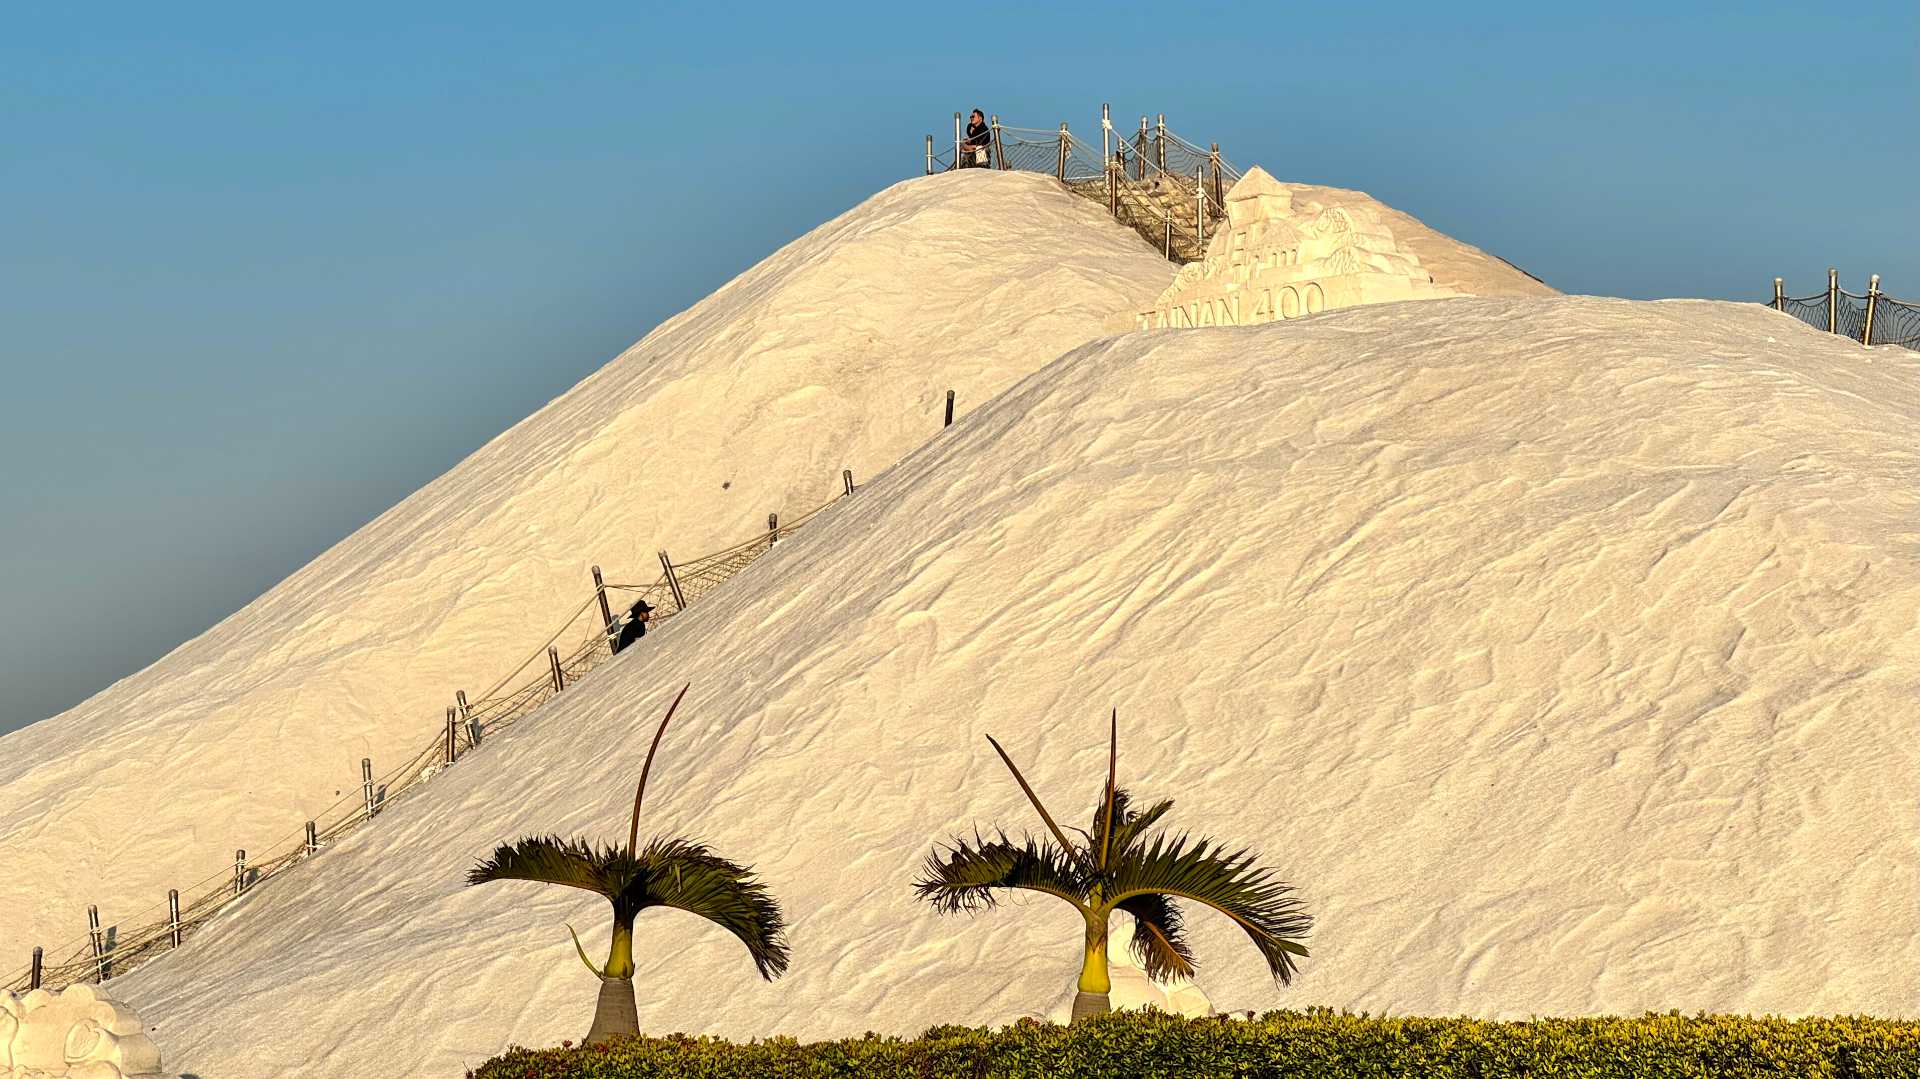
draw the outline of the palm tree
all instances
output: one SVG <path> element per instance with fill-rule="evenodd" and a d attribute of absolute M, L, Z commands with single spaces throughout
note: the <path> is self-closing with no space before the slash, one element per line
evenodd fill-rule
<path fill-rule="evenodd" d="M 1207 837 L 1191 842 L 1186 834 L 1147 836 L 1172 807 L 1170 799 L 1136 812 L 1127 792 L 1117 787 L 1117 709 L 1111 720 L 1109 774 L 1089 832 L 1077 831 L 1084 842 L 1076 843 L 1061 830 L 998 741 L 987 737 L 1047 826 L 1053 841 L 1028 835 L 1016 842 L 1000 831 L 992 838 L 958 838 L 929 856 L 915 892 L 942 913 L 971 912 L 996 906 L 1002 892 L 1018 889 L 1047 894 L 1071 904 L 1085 919 L 1085 956 L 1071 1019 L 1110 1011 L 1107 955 L 1110 917 L 1117 909 L 1134 917 L 1133 950 L 1149 978 L 1191 977 L 1195 970 L 1179 899 L 1204 905 L 1232 919 L 1247 934 L 1278 982 L 1289 983 L 1296 970 L 1295 958 L 1309 954 L 1301 942 L 1312 923 L 1289 885 L 1279 882 L 1245 849 L 1233 853 Z"/>
<path fill-rule="evenodd" d="M 585 1040 L 590 1045 L 639 1031 L 634 991 L 633 924 L 638 913 L 652 907 L 671 907 L 701 916 L 736 935 L 746 946 L 761 976 L 770 981 L 784 972 L 789 960 L 783 912 L 765 886 L 754 878 L 751 869 L 717 856 L 705 845 L 679 838 L 656 837 L 637 849 L 639 817 L 649 770 L 664 731 L 687 688 L 683 686 L 656 732 L 636 790 L 628 844 L 624 849 L 551 836 L 526 838 L 499 848 L 467 874 L 469 886 L 500 880 L 529 880 L 583 889 L 603 896 L 612 904 L 614 921 L 609 958 L 603 966 L 592 964 L 572 927 L 568 927 L 582 962 L 602 980 L 593 1021 Z"/>

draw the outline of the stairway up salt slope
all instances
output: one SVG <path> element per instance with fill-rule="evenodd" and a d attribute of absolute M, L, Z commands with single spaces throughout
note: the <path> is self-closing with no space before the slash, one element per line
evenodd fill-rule
<path fill-rule="evenodd" d="M 1045 177 L 971 172 L 900 183 L 799 239 L 661 327 L 610 364 L 199 638 L 66 713 L 0 739 L 0 973 L 24 967 L 31 947 L 84 941 L 86 903 L 98 903 L 108 927 L 147 910 L 230 862 L 233 852 L 298 838 L 301 822 L 356 786 L 363 755 L 384 772 L 433 734 L 456 687 L 478 692 L 521 662 L 590 592 L 589 565 L 602 564 L 611 580 L 653 580 L 662 546 L 682 559 L 734 543 L 764 528 L 768 512 L 810 509 L 838 491 L 843 466 L 863 481 L 938 431 L 947 388 L 967 412 L 1061 352 L 1095 337 L 1111 313 L 1150 300 L 1174 271 L 1134 235 Z"/>
<path fill-rule="evenodd" d="M 1584 299 L 1450 299 L 1362 308 L 1267 327 L 1139 333 L 1088 345 L 1042 369 L 839 504 L 699 605 L 322 857 L 118 984 L 180 1068 L 213 1077 L 455 1075 L 506 1046 L 581 1037 L 595 992 L 563 925 L 604 949 L 608 919 L 600 899 L 538 885 L 461 886 L 463 872 L 496 842 L 532 832 L 620 836 L 648 736 L 681 680 L 694 682 L 652 773 L 644 830 L 693 833 L 760 868 L 793 917 L 791 974 L 762 984 L 737 941 L 685 914 L 651 911 L 638 923 L 639 1007 L 646 1030 L 813 1037 L 1006 1020 L 1063 1006 L 1078 966 L 1078 918 L 1042 897 L 970 919 L 935 917 L 907 889 L 931 841 L 976 827 L 1037 825 L 981 735 L 997 734 L 1066 821 L 1084 822 L 1100 784 L 1107 708 L 1120 709 L 1122 781 L 1143 796 L 1175 796 L 1174 824 L 1253 844 L 1298 887 L 1319 921 L 1296 987 L 1276 991 L 1239 934 L 1217 916 L 1192 915 L 1203 990 L 1223 1009 L 1285 1005 L 1498 1016 L 1681 1009 L 1911 1015 L 1920 948 L 1920 862 L 1907 827 L 1920 783 L 1910 724 L 1920 681 L 1920 385 L 1911 368 L 1753 305 Z"/>

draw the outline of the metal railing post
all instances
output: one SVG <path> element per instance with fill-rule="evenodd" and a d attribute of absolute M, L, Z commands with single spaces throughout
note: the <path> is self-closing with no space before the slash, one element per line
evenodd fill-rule
<path fill-rule="evenodd" d="M 234 896 L 240 896 L 245 892 L 247 885 L 247 863 L 246 852 L 243 848 L 235 851 L 234 872 Z"/>
<path fill-rule="evenodd" d="M 1782 277 L 1775 277 L 1774 282 L 1774 297 L 1772 306 L 1777 310 L 1784 312 L 1785 306 L 1784 281 Z"/>
<path fill-rule="evenodd" d="M 611 611 L 601 570 L 599 566 L 595 565 L 591 567 L 591 575 L 594 585 L 600 611 L 602 615 L 604 632 L 609 638 L 614 632 L 614 621 Z"/>
<path fill-rule="evenodd" d="M 317 835 L 317 826 L 315 821 L 310 820 L 305 823 L 305 853 L 310 856 L 318 852 L 319 846 Z"/>
<path fill-rule="evenodd" d="M 843 482 L 845 495 L 849 497 L 855 493 L 856 486 L 854 482 L 853 474 L 850 469 L 843 469 Z"/>
<path fill-rule="evenodd" d="M 1159 170 L 1164 173 L 1166 169 L 1166 126 L 1164 113 L 1158 114 L 1155 142 L 1156 150 L 1156 163 Z"/>
<path fill-rule="evenodd" d="M 457 735 L 458 725 L 457 710 L 452 706 L 448 706 L 446 710 L 445 744 L 444 763 L 450 765 L 457 761 Z"/>
<path fill-rule="evenodd" d="M 1170 211 L 1165 216 L 1165 237 L 1163 254 L 1170 262 L 1173 258 L 1173 221 Z"/>
<path fill-rule="evenodd" d="M 1119 168 L 1123 167 L 1117 151 L 1107 159 L 1105 168 L 1107 198 L 1110 215 L 1118 217 L 1118 181 L 1117 172 Z"/>
<path fill-rule="evenodd" d="M 1830 267 L 1829 272 L 1829 283 L 1827 297 L 1827 330 L 1831 333 L 1837 333 L 1837 302 L 1838 298 L 1837 269 Z"/>
<path fill-rule="evenodd" d="M 1137 179 L 1144 182 L 1147 176 L 1147 151 L 1149 136 L 1149 118 L 1143 115 L 1140 122 L 1140 130 L 1136 137 L 1135 150 L 1136 161 L 1135 170 Z"/>
<path fill-rule="evenodd" d="M 768 514 L 768 521 L 767 525 L 768 529 L 770 546 L 778 542 L 779 534 L 778 514 L 777 512 Z"/>
<path fill-rule="evenodd" d="M 933 135 L 927 134 L 925 141 L 925 152 L 926 156 L 925 169 L 925 175 L 932 175 L 934 172 L 934 164 Z"/>
<path fill-rule="evenodd" d="M 1204 166 L 1196 165 L 1196 235 L 1201 254 L 1204 255 L 1206 243 L 1206 197 L 1204 185 Z"/>
<path fill-rule="evenodd" d="M 1862 344 L 1871 347 L 1877 304 L 1880 293 L 1879 286 L 1879 275 L 1875 274 L 1870 276 L 1863 329 Z"/>
<path fill-rule="evenodd" d="M 1060 182 L 1065 183 L 1067 178 L 1067 170 L 1070 153 L 1070 135 L 1067 123 L 1063 121 L 1060 125 L 1057 178 Z"/>
<path fill-rule="evenodd" d="M 945 409 L 943 427 L 950 427 L 954 419 L 955 391 L 949 388 L 945 395 Z"/>
<path fill-rule="evenodd" d="M 375 789 L 373 779 L 372 767 L 370 758 L 363 758 L 362 763 L 364 810 L 366 819 L 370 820 L 375 816 L 376 810 Z"/>
<path fill-rule="evenodd" d="M 658 552 L 660 561 L 671 592 L 676 604 L 676 613 L 686 608 L 686 601 L 673 566 L 667 552 L 662 550 Z"/>
<path fill-rule="evenodd" d="M 179 892 L 175 889 L 170 889 L 168 893 L 169 923 L 169 932 L 170 946 L 177 949 L 182 943 L 182 930 L 180 913 Z"/>
<path fill-rule="evenodd" d="M 995 166 L 998 170 L 1006 170 L 1010 168 L 1005 155 L 1001 127 L 996 114 L 990 117 L 992 137 L 992 148 Z"/>
<path fill-rule="evenodd" d="M 553 687 L 556 693 L 562 692 L 565 687 L 564 673 L 556 647 L 550 646 L 547 648 L 550 664 L 550 674 Z"/>
<path fill-rule="evenodd" d="M 42 947 L 36 946 L 32 949 L 29 973 L 28 989 L 31 990 L 40 988 L 43 980 L 44 964 L 44 952 Z"/>
<path fill-rule="evenodd" d="M 480 721 L 472 715 L 464 690 L 456 690 L 456 699 L 460 714 L 468 730 L 470 748 L 480 746 L 482 734 Z"/>
<path fill-rule="evenodd" d="M 1113 135 L 1110 118 L 1110 109 L 1108 104 L 1103 103 L 1101 120 L 1103 141 L 1102 154 L 1102 161 L 1108 161 L 1112 156 L 1112 139 Z"/>
<path fill-rule="evenodd" d="M 1216 142 L 1211 144 L 1209 159 L 1211 171 L 1212 200 L 1215 205 L 1224 206 L 1224 195 L 1221 156 L 1219 146 Z"/>
<path fill-rule="evenodd" d="M 87 909 L 90 942 L 96 965 L 96 982 L 103 982 L 106 978 L 105 941 L 101 926 L 97 905 L 90 904 Z"/>
<path fill-rule="evenodd" d="M 961 168 L 963 135 L 962 114 L 956 111 L 954 115 L 954 155 L 952 168 L 957 169 Z"/>

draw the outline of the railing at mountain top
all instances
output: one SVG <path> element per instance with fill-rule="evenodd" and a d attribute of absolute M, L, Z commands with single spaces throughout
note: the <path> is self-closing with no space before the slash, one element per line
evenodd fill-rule
<path fill-rule="evenodd" d="M 1816 328 L 1857 340 L 1868 346 L 1890 344 L 1920 351 L 1920 303 L 1897 300 L 1882 293 L 1879 288 L 1880 275 L 1871 275 L 1865 295 L 1848 293 L 1839 287 L 1837 269 L 1829 268 L 1827 287 L 1823 292 L 1800 298 L 1787 296 L 1783 278 L 1774 278 L 1774 296 L 1767 305 L 1791 315 Z"/>
<path fill-rule="evenodd" d="M 457 690 L 442 728 L 401 766 L 376 777 L 370 759 L 363 759 L 360 785 L 253 860 L 241 849 L 232 863 L 183 890 L 170 890 L 167 900 L 103 927 L 96 907 L 88 906 L 88 935 L 54 950 L 52 960 L 37 946 L 27 967 L 0 979 L 0 988 L 21 992 L 37 988 L 57 990 L 78 982 L 99 982 L 124 973 L 181 945 L 185 936 L 258 887 L 311 858 L 378 815 L 493 736 L 527 716 L 610 658 L 620 623 L 607 599 L 609 591 L 628 593 L 651 603 L 656 621 L 676 615 L 768 552 L 776 543 L 855 490 L 851 471 L 842 471 L 843 491 L 837 497 L 783 524 L 770 514 L 767 531 L 732 547 L 679 564 L 660 551 L 661 576 L 647 585 L 605 584 L 598 567 L 593 567 L 594 590 L 539 649 L 474 702 Z M 598 612 L 578 642 L 562 653 L 560 642 L 597 604 Z M 953 423 L 953 394 L 948 391 L 945 423 Z M 531 667 L 539 671 L 521 684 L 508 688 Z"/>
<path fill-rule="evenodd" d="M 1109 108 L 1103 104 L 1101 122 L 1102 145 L 1097 149 L 1072 134 L 1064 121 L 1057 131 L 1014 127 L 991 117 L 986 147 L 969 146 L 958 112 L 955 116 L 954 145 L 936 152 L 933 135 L 926 136 L 925 165 L 926 174 L 970 167 L 1050 173 L 1072 192 L 1104 205 L 1116 219 L 1133 228 L 1171 260 L 1183 264 L 1203 258 L 1209 236 L 1225 216 L 1224 194 L 1242 174 L 1221 156 L 1217 142 L 1205 150 L 1168 130 L 1163 113 L 1153 124 L 1143 115 L 1137 133 L 1129 137 L 1113 128 Z"/>

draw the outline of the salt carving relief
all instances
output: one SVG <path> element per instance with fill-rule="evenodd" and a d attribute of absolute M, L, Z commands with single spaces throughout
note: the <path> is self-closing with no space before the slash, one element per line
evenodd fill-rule
<path fill-rule="evenodd" d="M 1254 324 L 1295 318 L 1329 309 L 1363 304 L 1463 295 L 1435 285 L 1414 255 L 1400 246 L 1386 221 L 1370 208 L 1327 207 L 1312 201 L 1296 207 L 1292 191 L 1256 165 L 1226 195 L 1227 224 L 1209 243 L 1204 259 L 1184 266 L 1150 310 L 1135 313 L 1133 326 L 1140 329 Z"/>
<path fill-rule="evenodd" d="M 58 995 L 39 988 L 21 996 L 0 990 L 0 1079 L 160 1079 L 161 1054 L 137 1015 L 93 985 L 70 986 Z"/>

